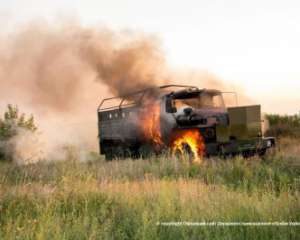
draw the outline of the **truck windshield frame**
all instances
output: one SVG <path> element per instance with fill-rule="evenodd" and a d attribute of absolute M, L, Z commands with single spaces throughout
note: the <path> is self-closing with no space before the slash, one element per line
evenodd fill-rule
<path fill-rule="evenodd" d="M 184 107 L 191 107 L 197 109 L 203 109 L 212 108 L 225 109 L 225 105 L 223 97 L 221 92 L 215 91 L 200 91 L 202 92 L 197 92 L 185 93 L 184 95 L 178 96 L 173 98 L 173 103 L 172 105 L 178 109 Z"/>

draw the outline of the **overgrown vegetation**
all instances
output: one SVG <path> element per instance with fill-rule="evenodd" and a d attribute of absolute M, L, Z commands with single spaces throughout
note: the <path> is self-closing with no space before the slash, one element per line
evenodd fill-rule
<path fill-rule="evenodd" d="M 266 133 L 271 136 L 282 137 L 287 137 L 287 136 L 291 137 L 295 137 L 299 138 L 300 136 L 300 116 L 296 115 L 283 115 L 273 114 L 270 114 L 266 115 L 267 119 L 269 122 L 269 129 Z"/>
<path fill-rule="evenodd" d="M 7 107 L 6 111 L 4 113 L 3 118 L 0 118 L 0 159 L 10 160 L 12 159 L 11 152 L 13 151 L 7 151 L 9 141 L 19 133 L 20 131 L 25 130 L 32 132 L 36 131 L 38 129 L 37 128 L 34 121 L 34 117 L 31 115 L 30 117 L 26 117 L 25 113 L 20 113 L 18 107 L 10 104 Z"/>
<path fill-rule="evenodd" d="M 91 154 L 88 162 L 80 162 L 75 159 L 58 162 L 44 162 L 23 166 L 2 163 L 0 169 L 0 239 L 159 239 L 238 239 L 297 239 L 300 233 L 300 227 L 162 227 L 156 222 L 185 221 L 194 222 L 213 221 L 236 222 L 300 222 L 300 158 L 297 154 L 286 157 L 286 152 L 290 152 L 288 144 L 274 155 L 263 160 L 259 158 L 245 159 L 241 158 L 229 159 L 209 159 L 202 165 L 191 165 L 180 159 L 166 157 L 153 157 L 147 160 L 125 160 L 106 162 L 96 154 Z"/>
<path fill-rule="evenodd" d="M 107 162 L 95 152 L 89 155 L 86 162 L 79 161 L 76 156 L 76 149 L 69 148 L 68 158 L 61 161 L 51 162 L 51 161 L 25 165 L 19 165 L 9 162 L 0 162 L 0 239 L 198 239 L 298 239 L 300 234 L 300 226 L 239 227 L 219 227 L 163 226 L 156 223 L 166 222 L 300 222 L 300 141 L 294 134 L 292 138 L 281 133 L 276 152 L 262 159 L 257 157 L 246 159 L 239 157 L 232 159 L 207 158 L 202 165 L 189 164 L 188 160 L 165 156 L 154 156 L 145 160 L 135 160 L 131 159 Z M 297 118 L 269 117 L 271 128 L 276 128 L 287 121 L 293 121 L 293 130 L 298 128 Z M 27 125 L 32 132 L 36 130 L 32 117 L 32 124 Z M 8 119 L 14 118 L 15 124 L 19 118 L 12 114 Z"/>

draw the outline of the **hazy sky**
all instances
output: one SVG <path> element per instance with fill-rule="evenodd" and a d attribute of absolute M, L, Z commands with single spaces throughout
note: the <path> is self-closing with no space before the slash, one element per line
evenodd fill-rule
<path fill-rule="evenodd" d="M 14 26 L 18 23 L 23 23 L 38 17 L 53 19 L 66 16 L 75 18 L 87 25 L 103 24 L 116 29 L 126 28 L 146 32 L 156 33 L 162 41 L 168 62 L 172 65 L 179 68 L 191 68 L 207 70 L 215 74 L 222 79 L 236 83 L 242 87 L 248 95 L 263 104 L 263 109 L 268 112 L 297 113 L 300 109 L 300 1 L 284 0 L 251 0 L 246 1 L 238 0 L 187 0 L 183 1 L 169 0 L 98 0 L 88 1 L 54 0 L 50 1 L 34 0 L 0 0 L 0 17 L 2 29 L 9 26 Z"/>

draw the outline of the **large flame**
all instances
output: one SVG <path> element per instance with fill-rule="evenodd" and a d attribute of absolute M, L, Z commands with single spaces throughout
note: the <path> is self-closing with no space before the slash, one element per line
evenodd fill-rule
<path fill-rule="evenodd" d="M 183 155 L 183 154 L 187 153 L 191 155 L 193 162 L 201 163 L 205 152 L 205 145 L 204 140 L 201 134 L 198 129 L 178 129 L 172 133 L 171 138 L 171 142 L 170 146 L 173 153 L 178 152 Z M 161 118 L 160 111 L 160 106 L 158 102 L 152 102 L 145 105 L 141 113 L 141 126 L 145 140 L 153 145 L 155 150 L 158 151 L 162 149 L 165 145 L 162 139 L 160 119 Z"/>
<path fill-rule="evenodd" d="M 201 163 L 204 155 L 205 153 L 205 145 L 204 140 L 199 130 L 195 129 L 184 129 L 180 130 L 176 130 L 173 135 L 171 139 L 171 149 L 173 153 L 179 152 L 179 153 L 183 154 L 188 153 L 192 155 L 192 158 L 193 162 Z"/>
<path fill-rule="evenodd" d="M 164 145 L 162 139 L 160 121 L 160 107 L 159 103 L 152 103 L 147 105 L 142 113 L 142 117 L 141 115 L 142 120 L 141 122 L 144 136 L 147 141 L 153 143 L 156 148 L 160 148 Z"/>

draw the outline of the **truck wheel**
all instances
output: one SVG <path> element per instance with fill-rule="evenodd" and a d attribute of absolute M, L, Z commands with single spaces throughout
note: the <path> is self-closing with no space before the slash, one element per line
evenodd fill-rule
<path fill-rule="evenodd" d="M 125 157 L 125 152 L 123 147 L 121 146 L 116 146 L 118 147 L 114 147 L 113 150 L 113 158 L 124 159 Z"/>
<path fill-rule="evenodd" d="M 259 149 L 258 152 L 258 156 L 260 157 L 264 157 L 266 155 L 267 149 Z"/>
<path fill-rule="evenodd" d="M 131 158 L 132 156 L 132 154 L 130 148 L 124 148 L 123 152 L 124 150 L 124 158 Z"/>
<path fill-rule="evenodd" d="M 174 155 L 178 158 L 179 158 L 183 159 L 187 157 L 187 159 L 191 164 L 195 158 L 195 157 L 189 145 L 184 143 L 182 147 L 183 151 L 182 153 L 178 148 L 174 153 Z"/>
<path fill-rule="evenodd" d="M 106 148 L 105 153 L 105 160 L 107 161 L 111 161 L 113 159 L 112 150 L 111 148 Z"/>
<path fill-rule="evenodd" d="M 270 148 L 260 149 L 259 148 L 258 154 L 260 157 L 273 156 L 275 155 L 276 151 L 277 150 L 273 147 Z"/>
<path fill-rule="evenodd" d="M 147 144 L 148 145 L 143 145 L 139 148 L 138 153 L 139 151 L 139 156 L 144 159 L 144 158 L 148 158 L 151 157 L 152 153 L 153 155 L 153 147 Z"/>
<path fill-rule="evenodd" d="M 254 156 L 255 156 L 255 151 L 251 150 L 247 150 L 242 152 L 242 156 L 245 158 L 250 158 Z"/>

